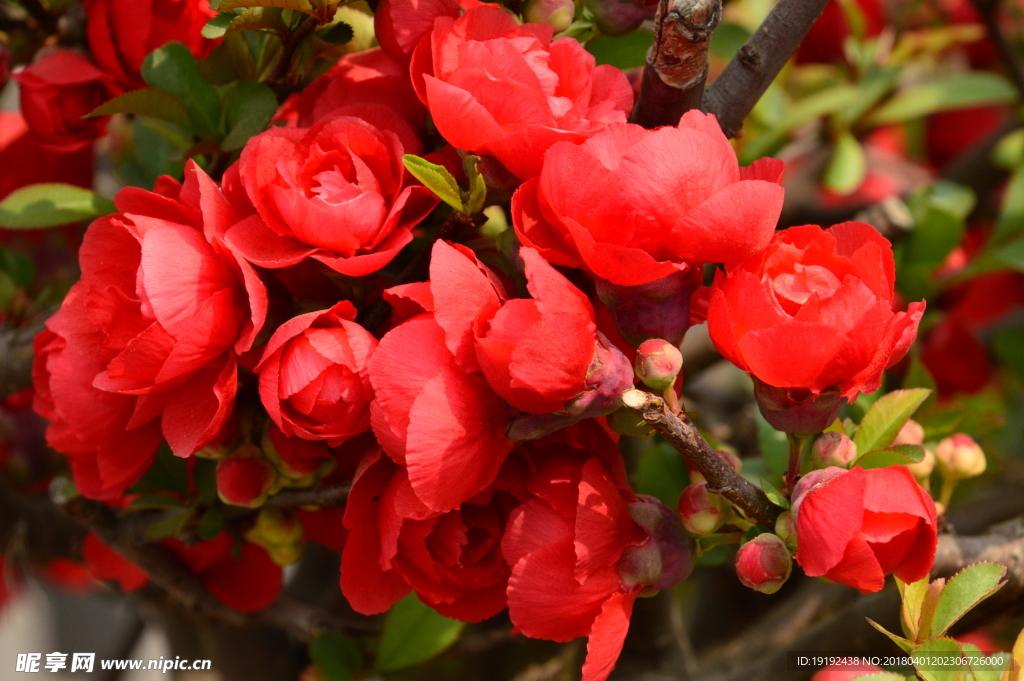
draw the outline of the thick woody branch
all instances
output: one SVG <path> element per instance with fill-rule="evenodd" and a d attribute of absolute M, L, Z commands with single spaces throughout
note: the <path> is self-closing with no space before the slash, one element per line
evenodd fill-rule
<path fill-rule="evenodd" d="M 722 0 L 660 0 L 655 19 L 655 40 L 648 53 L 641 84 L 640 93 L 632 115 L 632 121 L 646 128 L 677 124 L 681 116 L 688 110 L 701 107 L 708 67 L 708 52 L 712 33 L 721 18 Z"/>
<path fill-rule="evenodd" d="M 689 465 L 699 471 L 708 480 L 708 491 L 724 496 L 751 519 L 770 528 L 774 527 L 775 522 L 782 509 L 771 503 L 763 492 L 730 467 L 702 437 L 692 422 L 685 416 L 677 416 L 671 412 L 663 400 L 645 391 L 632 389 L 625 392 L 622 398 L 624 405 L 646 421 L 660 435 L 683 455 Z"/>
<path fill-rule="evenodd" d="M 299 508 L 307 506 L 313 506 L 323 508 L 342 506 L 348 498 L 351 486 L 346 484 L 305 490 L 288 490 L 280 493 L 268 501 L 264 506 L 280 508 Z"/>
<path fill-rule="evenodd" d="M 703 100 L 703 110 L 716 115 L 720 125 L 727 136 L 732 137 L 740 130 L 743 121 L 802 41 L 829 0 L 779 0 L 766 19 L 730 62 L 725 69 L 708 88 Z"/>

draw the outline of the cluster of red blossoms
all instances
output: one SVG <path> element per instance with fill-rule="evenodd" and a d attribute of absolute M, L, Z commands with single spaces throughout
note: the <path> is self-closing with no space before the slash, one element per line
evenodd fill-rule
<path fill-rule="evenodd" d="M 182 183 L 164 176 L 151 191 L 125 188 L 116 197 L 117 212 L 90 225 L 80 251 L 82 276 L 36 342 L 36 411 L 51 421 L 47 441 L 67 457 L 78 489 L 84 496 L 123 506 L 164 441 L 178 458 L 214 457 L 221 501 L 255 508 L 282 488 L 352 481 L 346 507 L 295 513 L 300 535 L 343 551 L 341 587 L 355 611 L 381 613 L 410 592 L 445 616 L 478 622 L 507 608 L 519 633 L 559 641 L 590 636 L 585 681 L 603 681 L 621 650 L 635 598 L 683 580 L 694 567 L 694 543 L 676 511 L 632 491 L 608 420 L 634 382 L 633 348 L 654 336 L 677 346 L 689 326 L 706 320 L 721 354 L 752 375 L 764 415 L 780 430 L 814 434 L 832 422 L 841 403 L 879 387 L 882 372 L 903 357 L 916 335 L 925 304 L 895 309 L 893 251 L 875 229 L 862 223 L 774 231 L 783 202 L 782 162 L 767 158 L 743 168 L 714 118 L 692 110 L 675 125 L 649 130 L 626 123 L 634 95 L 623 72 L 596 62 L 573 38 L 555 39 L 549 24 L 522 23 L 500 7 L 475 2 L 383 0 L 374 19 L 381 47 L 348 56 L 280 109 L 275 127 L 253 138 L 219 183 L 190 161 Z M 893 570 L 909 581 L 927 574 L 935 544 L 935 507 L 905 469 L 854 470 L 799 488 L 798 560 L 810 573 L 876 590 Z M 389 286 L 381 273 L 412 241 L 440 201 L 405 169 L 407 154 L 424 155 L 458 173 L 459 155 L 476 154 L 494 197 L 510 194 L 514 246 L 499 252 L 478 238 L 439 240 L 430 245 L 429 280 Z M 287 541 L 262 530 L 263 514 L 238 557 L 227 534 L 194 546 L 167 543 L 225 603 L 246 611 L 266 606 L 277 594 Z M 115 0 L 90 2 L 90 32 L 105 94 L 137 85 L 140 54 L 112 54 L 135 41 L 111 39 L 122 28 Z M 91 539 L 86 554 L 100 576 L 124 575 L 107 548 Z M 837 505 L 851 511 L 839 537 L 815 542 Z M 391 305 L 391 316 L 377 328 L 363 327 L 364 312 L 381 301 Z M 711 287 L 701 286 L 706 264 L 722 265 Z M 29 92 L 33 71 L 52 67 L 44 60 L 20 76 Z M 295 527 L 276 517 L 278 534 Z M 239 578 L 255 586 L 239 594 Z M 209 46 L 185 40 L 196 53 Z"/>

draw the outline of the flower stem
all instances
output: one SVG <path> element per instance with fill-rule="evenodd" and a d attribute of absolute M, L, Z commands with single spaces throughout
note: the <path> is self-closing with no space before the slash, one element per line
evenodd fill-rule
<path fill-rule="evenodd" d="M 800 473 L 801 459 L 804 445 L 809 436 L 792 433 L 787 433 L 787 437 L 789 442 L 789 454 L 788 465 L 785 483 L 785 493 L 787 496 L 791 494 L 798 478 Z"/>

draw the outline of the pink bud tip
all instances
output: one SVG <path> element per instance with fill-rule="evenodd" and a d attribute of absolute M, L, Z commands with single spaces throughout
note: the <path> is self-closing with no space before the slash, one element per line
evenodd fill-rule
<path fill-rule="evenodd" d="M 968 434 L 959 433 L 940 441 L 935 450 L 935 455 L 940 472 L 946 479 L 959 480 L 977 476 L 983 473 L 986 468 L 986 457 L 981 447 Z"/>
<path fill-rule="evenodd" d="M 672 386 L 683 365 L 683 359 L 679 349 L 662 339 L 653 339 L 643 342 L 638 348 L 634 366 L 636 374 L 647 386 L 657 390 L 664 391 Z"/>
<path fill-rule="evenodd" d="M 769 594 L 777 592 L 789 577 L 792 569 L 792 558 L 783 540 L 774 534 L 766 533 L 758 536 L 740 547 L 736 557 L 736 569 L 739 580 L 746 586 L 762 593 Z"/>
<path fill-rule="evenodd" d="M 681 494 L 678 507 L 682 523 L 686 529 L 695 534 L 702 535 L 712 534 L 722 527 L 728 519 L 730 509 L 728 501 L 720 495 L 709 493 L 707 489 L 707 482 L 702 480 L 688 485 Z"/>
<path fill-rule="evenodd" d="M 811 457 L 811 464 L 819 468 L 833 466 L 846 468 L 857 458 L 858 452 L 856 444 L 845 434 L 837 432 L 828 432 L 817 438 L 812 446 Z"/>

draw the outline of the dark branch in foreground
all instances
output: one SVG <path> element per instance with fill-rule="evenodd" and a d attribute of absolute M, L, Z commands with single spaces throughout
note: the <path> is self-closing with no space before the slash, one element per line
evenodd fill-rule
<path fill-rule="evenodd" d="M 750 518 L 772 529 L 782 509 L 771 503 L 763 492 L 730 467 L 702 437 L 692 422 L 685 416 L 680 417 L 673 414 L 662 399 L 644 391 L 633 389 L 623 393 L 623 404 L 646 421 L 660 435 L 683 455 L 689 465 L 698 470 L 708 480 L 708 491 L 723 495 Z"/>
<path fill-rule="evenodd" d="M 675 125 L 686 111 L 701 107 L 708 67 L 708 51 L 713 30 L 718 25 L 722 11 L 722 0 L 660 0 L 655 20 L 655 40 L 647 55 L 639 96 L 632 114 L 633 122 L 649 129 L 664 125 Z"/>
<path fill-rule="evenodd" d="M 724 70 L 708 88 L 703 100 L 704 110 L 717 116 L 719 124 L 727 136 L 732 137 L 739 131 L 745 118 L 805 37 L 829 0 L 780 0 L 754 34 L 740 49 Z"/>
<path fill-rule="evenodd" d="M 264 506 L 282 508 L 298 508 L 306 506 L 314 506 L 324 508 L 344 505 L 352 486 L 348 484 L 304 490 L 288 490 L 280 493 L 268 501 Z"/>

